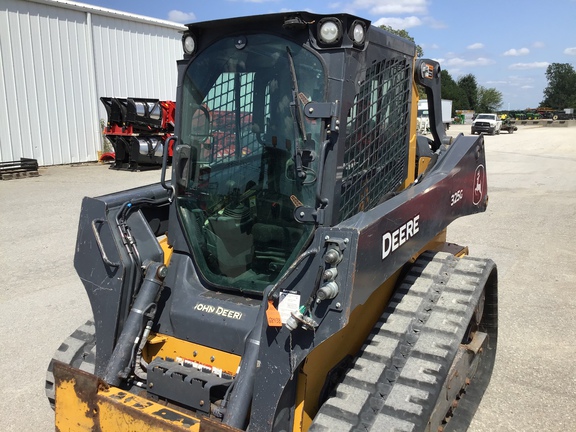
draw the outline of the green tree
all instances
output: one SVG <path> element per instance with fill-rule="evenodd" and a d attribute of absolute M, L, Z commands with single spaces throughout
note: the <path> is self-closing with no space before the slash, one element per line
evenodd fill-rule
<path fill-rule="evenodd" d="M 502 104 L 502 93 L 494 88 L 486 88 L 482 86 L 479 86 L 478 91 L 478 99 L 477 111 L 490 113 L 498 111 Z"/>
<path fill-rule="evenodd" d="M 453 106 L 453 110 L 452 117 L 455 113 L 455 110 L 459 110 L 468 109 L 468 102 L 467 97 L 464 91 L 458 85 L 451 76 L 447 70 L 441 70 L 441 95 L 442 99 L 447 99 L 453 101 L 452 108 Z"/>
<path fill-rule="evenodd" d="M 464 109 L 468 109 L 476 111 L 478 102 L 478 87 L 476 79 L 473 74 L 468 74 L 459 78 L 457 82 L 458 86 L 463 90 L 466 96 L 468 104 Z"/>
<path fill-rule="evenodd" d="M 386 25 L 382 25 L 378 27 L 391 33 L 414 42 L 415 42 L 414 38 L 411 36 L 409 34 L 405 29 L 395 29 L 389 26 Z M 417 58 L 418 57 L 422 57 L 423 55 L 423 50 L 421 46 L 420 45 L 416 45 Z"/>
<path fill-rule="evenodd" d="M 554 109 L 576 108 L 576 72 L 571 64 L 567 63 L 552 63 L 547 68 L 546 73 L 546 77 L 548 81 L 548 85 L 544 90 L 544 98 L 540 105 Z"/>
<path fill-rule="evenodd" d="M 380 25 L 379 28 L 383 29 L 391 33 L 414 42 L 415 42 L 414 38 L 404 29 L 395 29 L 390 26 L 384 25 Z M 426 95 L 425 90 L 422 86 L 419 85 L 417 86 L 420 99 L 426 99 Z M 423 57 L 423 50 L 420 45 L 416 45 L 416 51 L 417 57 Z"/>

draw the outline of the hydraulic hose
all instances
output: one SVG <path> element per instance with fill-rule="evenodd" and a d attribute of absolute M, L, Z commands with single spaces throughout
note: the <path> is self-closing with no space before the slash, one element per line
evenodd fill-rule
<path fill-rule="evenodd" d="M 259 354 L 263 323 L 266 306 L 263 303 L 257 317 L 255 326 L 249 334 L 246 340 L 244 354 L 241 360 L 239 371 L 236 377 L 233 390 L 224 416 L 223 423 L 238 429 L 245 430 L 247 421 L 249 408 L 252 402 L 256 369 Z"/>
<path fill-rule="evenodd" d="M 140 289 L 134 301 L 104 374 L 103 379 L 112 386 L 119 386 L 122 380 L 126 378 L 128 374 L 127 371 L 133 358 L 133 353 L 139 343 L 146 311 L 151 304 L 155 304 L 159 293 L 162 287 L 167 268 L 164 264 L 156 262 L 150 262 L 146 268 L 146 273 Z"/>

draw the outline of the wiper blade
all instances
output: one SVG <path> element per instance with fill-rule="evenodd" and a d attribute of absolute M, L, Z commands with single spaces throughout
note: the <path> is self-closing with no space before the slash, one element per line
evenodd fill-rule
<path fill-rule="evenodd" d="M 303 121 L 303 115 L 302 108 L 299 101 L 299 94 L 298 83 L 295 68 L 293 57 L 290 48 L 287 46 L 286 48 L 289 64 L 290 73 L 292 81 L 293 95 L 293 99 L 291 103 L 292 113 L 294 120 L 300 134 L 300 137 L 304 142 L 305 138 L 305 129 Z"/>
<path fill-rule="evenodd" d="M 293 101 L 290 103 L 294 126 L 294 145 L 293 156 L 297 178 L 305 179 L 306 174 L 302 166 L 302 152 L 298 143 L 300 141 L 304 142 L 306 140 L 305 129 L 303 121 L 303 114 L 299 99 L 299 94 L 298 85 L 294 62 L 290 48 L 287 45 L 286 49 L 292 82 Z"/>

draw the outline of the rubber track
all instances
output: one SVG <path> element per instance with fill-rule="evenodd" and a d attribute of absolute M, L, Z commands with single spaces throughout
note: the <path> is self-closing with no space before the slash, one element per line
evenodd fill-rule
<path fill-rule="evenodd" d="M 49 364 L 46 377 L 45 388 L 46 396 L 53 409 L 55 405 L 55 394 L 53 368 L 53 362 L 57 360 L 87 372 L 94 373 L 95 369 L 95 358 L 96 350 L 95 329 L 94 322 L 90 320 L 81 326 L 64 341 L 55 353 Z"/>
<path fill-rule="evenodd" d="M 438 399 L 440 392 L 483 288 L 481 281 L 486 279 L 490 261 L 466 257 L 457 259 L 452 254 L 428 252 L 424 254 L 417 260 L 392 298 L 390 303 L 373 330 L 352 366 L 336 389 L 335 394 L 322 405 L 309 431 L 313 432 L 336 431 L 424 431 Z"/>

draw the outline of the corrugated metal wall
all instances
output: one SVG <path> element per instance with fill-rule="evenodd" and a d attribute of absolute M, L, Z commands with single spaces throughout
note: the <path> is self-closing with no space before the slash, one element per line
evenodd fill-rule
<path fill-rule="evenodd" d="M 106 112 L 98 99 L 102 96 L 127 97 L 131 96 L 165 99 L 174 99 L 176 90 L 176 60 L 182 56 L 178 29 L 109 16 L 99 14 L 92 8 L 68 8 L 49 1 L 42 3 L 18 0 L 2 0 L 0 10 L 0 103 L 3 107 L 0 111 L 0 161 L 16 160 L 22 157 L 36 158 L 40 165 L 50 165 L 94 161 L 102 145 L 99 121 L 106 119 Z"/>

